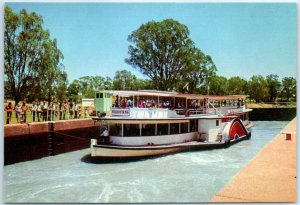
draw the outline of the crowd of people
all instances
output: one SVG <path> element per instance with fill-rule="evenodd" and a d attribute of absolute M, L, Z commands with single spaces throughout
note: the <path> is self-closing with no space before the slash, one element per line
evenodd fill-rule
<path fill-rule="evenodd" d="M 17 123 L 25 123 L 28 121 L 26 113 L 30 112 L 30 122 L 53 121 L 57 120 L 78 119 L 83 117 L 87 117 L 89 115 L 87 107 L 82 107 L 79 102 L 70 102 L 64 101 L 54 102 L 40 101 L 35 101 L 31 104 L 27 104 L 24 102 L 18 102 L 14 107 L 10 101 L 5 107 L 5 110 L 7 114 L 6 124 L 11 124 L 13 112 L 15 112 L 15 115 Z"/>
<path fill-rule="evenodd" d="M 189 99 L 187 100 L 183 98 L 175 98 L 177 99 L 171 98 L 166 98 L 158 100 L 157 99 L 145 98 L 141 97 L 133 101 L 133 99 L 124 97 L 125 98 L 119 98 L 117 97 L 113 103 L 113 107 L 122 108 L 130 108 L 134 107 L 139 108 L 158 108 L 179 109 L 186 109 L 184 108 L 193 109 L 199 109 L 208 108 L 212 106 L 215 107 L 235 107 L 240 108 L 240 107 L 245 105 L 245 100 L 241 99 L 231 100 L 213 100 L 209 102 L 208 98 L 204 99 Z"/>
<path fill-rule="evenodd" d="M 126 108 L 132 107 L 145 108 L 171 108 L 171 105 L 170 100 L 158 101 L 154 99 L 140 98 L 135 101 L 129 98 L 122 98 L 120 99 L 116 98 L 115 103 L 114 101 L 113 107 Z"/>

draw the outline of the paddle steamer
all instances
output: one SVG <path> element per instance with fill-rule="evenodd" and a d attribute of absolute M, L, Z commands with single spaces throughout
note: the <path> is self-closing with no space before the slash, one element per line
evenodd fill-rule
<path fill-rule="evenodd" d="M 187 150 L 201 149 L 209 147 L 228 147 L 234 142 L 243 139 L 249 139 L 251 136 L 250 128 L 254 125 L 249 119 L 249 112 L 252 110 L 246 108 L 246 95 L 215 96 L 211 95 L 183 94 L 174 92 L 154 91 L 145 90 L 135 91 L 114 91 L 107 90 L 96 93 L 95 99 L 95 107 L 99 117 L 92 118 L 100 124 L 100 128 L 99 139 L 91 139 L 91 157 L 111 157 L 115 158 L 124 157 L 140 157 L 166 154 L 176 152 Z"/>

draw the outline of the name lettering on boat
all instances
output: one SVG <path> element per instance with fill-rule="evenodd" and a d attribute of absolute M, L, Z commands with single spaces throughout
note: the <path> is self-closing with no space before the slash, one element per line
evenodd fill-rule
<path fill-rule="evenodd" d="M 129 109 L 112 109 L 111 111 L 111 115 L 114 116 L 129 116 L 130 114 Z"/>

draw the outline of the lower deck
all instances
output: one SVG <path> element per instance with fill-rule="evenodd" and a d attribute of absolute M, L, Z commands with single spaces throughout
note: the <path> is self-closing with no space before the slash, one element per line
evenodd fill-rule
<path fill-rule="evenodd" d="M 106 144 L 126 146 L 137 146 L 166 145 L 182 143 L 194 141 L 199 142 L 214 143 L 224 141 L 224 131 L 226 127 L 233 119 L 238 119 L 235 117 L 226 117 L 218 118 L 215 115 L 215 118 L 194 118 L 182 119 L 144 120 L 133 120 L 115 119 L 111 118 L 100 121 L 101 127 L 99 144 Z M 250 128 L 252 126 L 250 121 L 246 119 L 242 122 L 243 126 Z"/>

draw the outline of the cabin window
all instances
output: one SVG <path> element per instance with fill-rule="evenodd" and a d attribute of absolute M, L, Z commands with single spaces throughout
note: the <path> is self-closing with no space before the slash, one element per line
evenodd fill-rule
<path fill-rule="evenodd" d="M 122 125 L 120 124 L 110 124 L 109 127 L 109 135 L 114 136 L 122 136 Z"/>
<path fill-rule="evenodd" d="M 188 133 L 188 123 L 181 123 L 180 129 L 180 133 Z"/>
<path fill-rule="evenodd" d="M 190 132 L 195 132 L 195 120 L 190 120 Z"/>
<path fill-rule="evenodd" d="M 140 129 L 139 124 L 124 124 L 123 127 L 123 136 L 140 136 Z"/>
<path fill-rule="evenodd" d="M 216 120 L 216 126 L 219 126 L 219 120 Z"/>
<path fill-rule="evenodd" d="M 168 128 L 169 124 L 157 124 L 157 135 L 168 135 Z"/>
<path fill-rule="evenodd" d="M 170 124 L 170 134 L 179 134 L 179 124 L 177 123 L 174 123 Z"/>
<path fill-rule="evenodd" d="M 155 124 L 142 124 L 142 136 L 155 136 Z"/>
<path fill-rule="evenodd" d="M 198 120 L 190 120 L 190 132 L 194 132 L 198 131 Z"/>

